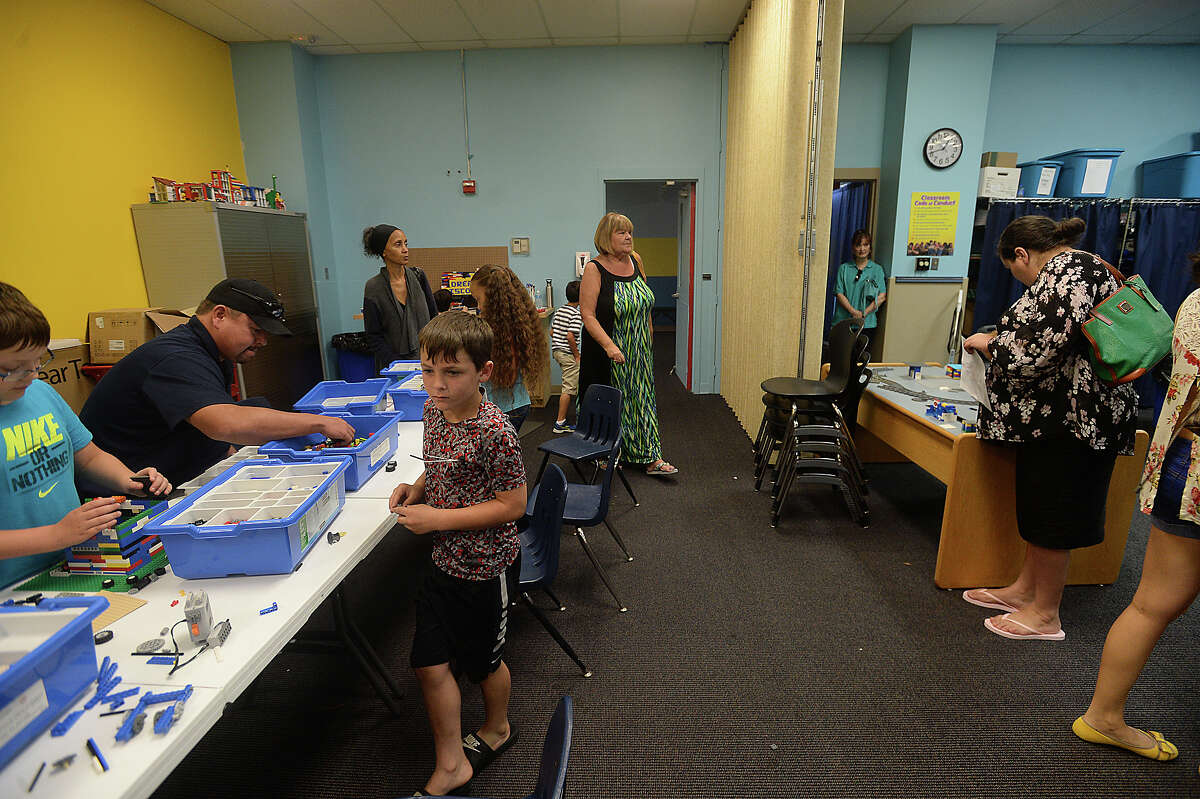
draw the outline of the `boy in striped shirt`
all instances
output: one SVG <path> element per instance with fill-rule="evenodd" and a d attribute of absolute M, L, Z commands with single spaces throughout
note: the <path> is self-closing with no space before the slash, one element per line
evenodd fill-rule
<path fill-rule="evenodd" d="M 562 388 L 559 401 L 558 416 L 552 431 L 557 434 L 568 433 L 574 429 L 567 421 L 567 414 L 571 400 L 578 392 L 579 363 L 580 359 L 579 342 L 582 331 L 582 319 L 579 307 L 580 281 L 575 279 L 566 286 L 567 305 L 562 306 L 555 311 L 551 327 L 551 337 L 552 355 L 562 370 Z"/>

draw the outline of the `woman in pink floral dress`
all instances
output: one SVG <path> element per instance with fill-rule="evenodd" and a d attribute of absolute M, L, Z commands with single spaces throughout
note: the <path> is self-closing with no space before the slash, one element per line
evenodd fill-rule
<path fill-rule="evenodd" d="M 1177 314 L 1172 348 L 1173 367 L 1168 390 L 1149 450 L 1139 497 L 1141 510 L 1151 517 L 1152 527 L 1145 554 L 1140 584 L 1130 605 L 1113 624 L 1107 636 L 1093 698 L 1085 714 L 1074 722 L 1072 730 L 1084 740 L 1123 748 L 1150 759 L 1163 761 L 1175 758 L 1179 750 L 1159 733 L 1127 726 L 1124 716 L 1127 697 L 1166 626 L 1185 612 L 1200 593 L 1200 447 L 1195 447 L 1196 431 L 1200 425 L 1200 289 L 1186 297 Z M 1192 256 L 1194 278 L 1200 284 L 1200 252 Z"/>

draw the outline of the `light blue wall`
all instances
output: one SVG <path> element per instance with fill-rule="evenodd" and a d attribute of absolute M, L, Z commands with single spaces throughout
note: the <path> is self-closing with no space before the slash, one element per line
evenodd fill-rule
<path fill-rule="evenodd" d="M 463 196 L 460 186 L 466 168 L 461 77 L 458 52 L 323 57 L 318 60 L 316 82 L 340 304 L 330 316 L 344 329 L 356 329 L 364 282 L 379 266 L 361 254 L 361 228 L 383 221 L 403 227 L 414 247 L 506 245 L 511 236 L 530 236 L 531 254 L 510 256 L 510 264 L 524 280 L 541 285 L 550 277 L 560 286 L 572 279 L 574 251 L 591 249 L 595 225 L 605 210 L 604 179 L 698 179 L 697 274 L 710 273 L 718 279 L 696 282 L 696 391 L 717 389 L 719 266 L 724 45 L 671 47 L 571 48 L 466 51 L 472 176 L 479 182 L 477 196 Z"/>
<path fill-rule="evenodd" d="M 891 48 L 887 45 L 851 45 L 843 45 L 841 61 L 835 168 L 881 168 L 884 124 L 888 87 L 888 70 Z"/>
<path fill-rule="evenodd" d="M 1140 189 L 1140 163 L 1144 160 L 1193 150 L 1193 134 L 1200 130 L 1200 45 L 1171 46 L 1000 46 L 996 48 L 983 149 L 1018 152 L 1021 162 L 1077 148 L 1124 148 L 1110 185 L 1110 196 L 1135 197 Z"/>
<path fill-rule="evenodd" d="M 903 131 L 899 139 L 900 160 L 889 274 L 945 278 L 966 275 L 967 271 L 988 97 L 980 88 L 990 85 L 995 43 L 995 26 L 956 25 L 952 26 L 913 26 L 908 72 Z M 915 272 L 915 258 L 905 255 L 912 192 L 960 192 L 954 254 L 941 257 L 938 272 Z M 965 143 L 961 159 L 949 169 L 934 169 L 924 162 L 923 145 L 929 134 L 941 127 L 951 127 L 961 134 Z M 888 255 L 879 247 L 879 255 Z"/>
<path fill-rule="evenodd" d="M 253 184 L 272 187 L 271 175 L 275 175 L 289 210 L 307 213 L 315 283 L 319 303 L 327 364 L 332 367 L 332 351 L 328 345 L 330 336 L 344 328 L 332 329 L 324 309 L 339 307 L 337 281 L 323 277 L 327 268 L 332 279 L 336 273 L 332 252 L 327 197 L 315 84 L 316 59 L 288 43 L 255 43 L 230 45 L 240 128 L 248 177 Z"/>
<path fill-rule="evenodd" d="M 878 221 L 876 234 L 875 259 L 891 274 L 891 253 L 896 236 L 895 225 L 897 210 L 897 197 L 902 159 L 901 147 L 907 106 L 909 65 L 911 57 L 913 31 L 910 27 L 890 45 L 886 82 L 887 87 L 882 131 L 881 168 L 877 205 Z M 839 115 L 841 102 L 839 97 Z"/>

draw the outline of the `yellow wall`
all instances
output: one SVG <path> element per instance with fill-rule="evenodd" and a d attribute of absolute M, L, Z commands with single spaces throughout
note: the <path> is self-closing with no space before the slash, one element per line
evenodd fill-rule
<path fill-rule="evenodd" d="M 641 237 L 635 237 L 634 248 L 643 259 L 647 276 L 662 276 L 673 277 L 677 275 L 678 267 L 678 240 L 674 237 L 667 238 Z"/>
<path fill-rule="evenodd" d="M 139 0 L 3 0 L 0 16 L 0 97 L 4 116 L 0 128 L 0 236 L 0 279 L 20 287 L 48 316 L 54 337 L 84 337 L 88 310 L 146 305 L 146 296 L 129 206 L 146 200 L 153 175 L 180 180 L 207 181 L 209 169 L 228 168 L 238 177 L 245 177 L 228 45 Z"/>

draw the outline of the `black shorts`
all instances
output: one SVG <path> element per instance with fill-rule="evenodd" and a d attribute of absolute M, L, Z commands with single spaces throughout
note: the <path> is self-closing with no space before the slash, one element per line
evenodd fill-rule
<path fill-rule="evenodd" d="M 1019 534 L 1029 543 L 1048 549 L 1065 550 L 1096 545 L 1103 541 L 1106 504 L 1109 484 L 1117 455 L 1115 451 L 1098 451 L 1070 435 L 1036 439 L 1018 445 L 1015 469 L 1016 516 Z"/>
<path fill-rule="evenodd" d="M 504 655 L 508 605 L 511 597 L 515 596 L 515 577 L 519 575 L 520 555 L 502 576 L 484 581 L 467 580 L 448 575 L 429 560 L 416 603 L 416 624 L 410 662 L 413 669 L 449 663 L 456 673 L 463 672 L 471 682 L 480 683 L 498 668 Z"/>

